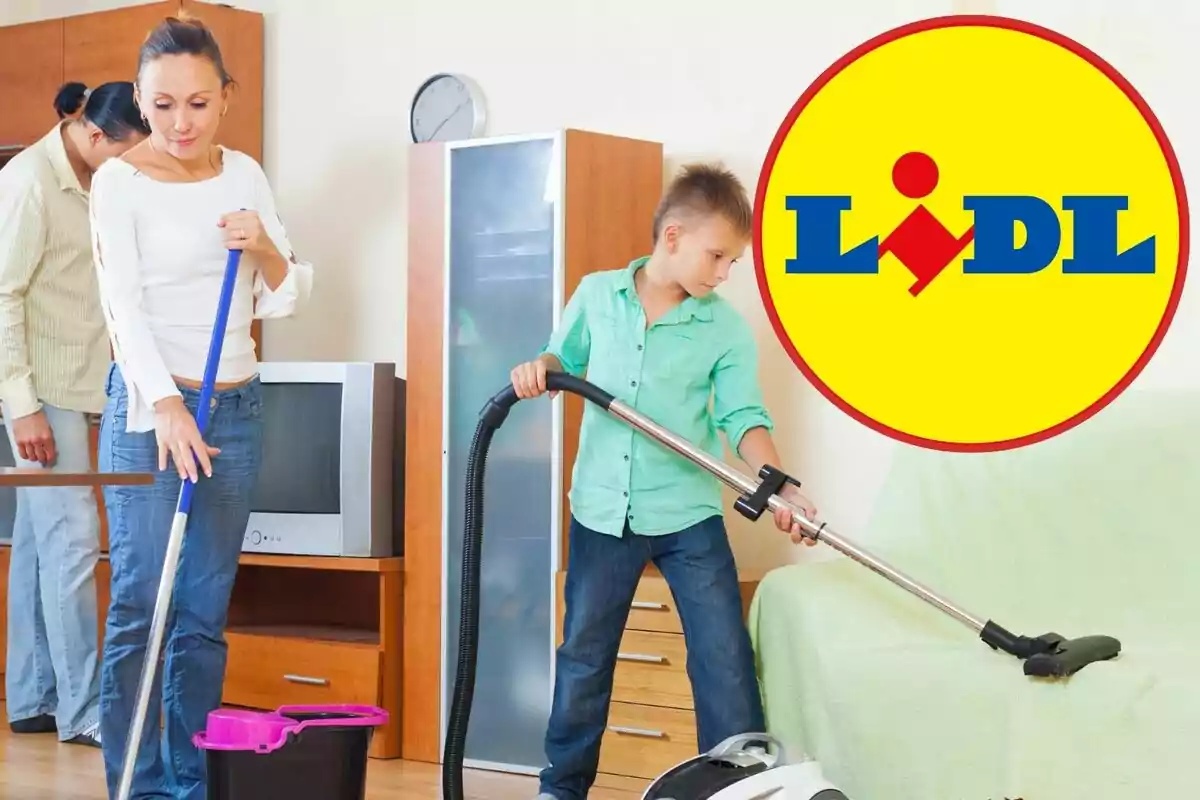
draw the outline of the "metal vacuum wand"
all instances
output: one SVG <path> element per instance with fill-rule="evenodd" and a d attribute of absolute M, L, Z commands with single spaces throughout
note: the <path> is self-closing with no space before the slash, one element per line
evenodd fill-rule
<path fill-rule="evenodd" d="M 799 486 L 799 482 L 770 466 L 765 466 L 760 473 L 761 483 L 697 448 L 684 439 L 659 425 L 615 398 L 607 411 L 707 470 L 744 497 L 735 505 L 743 515 L 756 520 L 764 510 L 775 512 L 786 508 L 808 538 L 823 542 L 949 614 L 978 633 L 983 633 L 986 623 L 836 533 L 825 523 L 815 523 L 809 520 L 795 507 L 777 494 L 787 482 Z"/>
<path fill-rule="evenodd" d="M 1099 635 L 1068 639 L 1056 633 L 1030 637 L 1013 634 L 994 622 L 970 613 L 829 528 L 828 524 L 809 521 L 800 511 L 777 494 L 788 484 L 799 486 L 798 481 L 770 464 L 762 468 L 756 481 L 700 449 L 599 388 L 583 380 L 562 372 L 547 373 L 547 388 L 581 395 L 644 434 L 705 469 L 741 495 L 734 507 L 745 517 L 756 521 L 766 511 L 788 510 L 807 538 L 826 544 L 957 620 L 972 630 L 988 645 L 1023 660 L 1025 674 L 1040 677 L 1067 677 L 1091 663 L 1115 658 L 1121 651 L 1121 643 L 1111 636 Z M 495 397 L 489 407 L 498 410 L 509 403 L 510 388 Z"/>
<path fill-rule="evenodd" d="M 144 657 L 134 714 L 127 738 L 117 800 L 129 800 L 135 767 L 153 688 L 182 546 L 195 485 L 184 477 L 171 529 L 151 623 L 150 638 Z M 242 250 L 231 250 L 229 253 L 196 414 L 197 427 L 202 437 L 206 429 L 210 413 L 210 406 Z"/>

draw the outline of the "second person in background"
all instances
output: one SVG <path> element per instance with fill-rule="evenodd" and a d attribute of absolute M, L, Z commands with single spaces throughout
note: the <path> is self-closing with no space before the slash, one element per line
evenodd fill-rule
<path fill-rule="evenodd" d="M 113 588 L 103 650 L 101 713 L 105 769 L 111 793 L 120 779 L 157 590 L 182 478 L 198 482 L 176 577 L 170 621 L 164 641 L 161 697 L 152 697 L 136 764 L 132 795 L 202 800 L 206 797 L 205 764 L 191 737 L 205 727 L 207 714 L 220 706 L 226 663 L 225 630 L 228 606 L 249 514 L 249 503 L 260 465 L 263 400 L 251 327 L 252 319 L 292 315 L 311 293 L 312 267 L 294 255 L 262 167 L 250 156 L 214 143 L 231 98 L 232 81 L 215 38 L 200 21 L 169 18 L 150 33 L 141 50 L 136 84 L 137 102 L 152 132 L 148 140 L 96 173 L 91 219 L 101 294 L 115 356 L 101 428 L 101 470 L 159 473 L 153 486 L 106 487 Z M 211 404 L 197 409 L 228 251 L 239 248 L 243 254 Z M 198 411 L 208 415 L 207 440 L 202 440 L 194 417 Z"/>
<path fill-rule="evenodd" d="M 138 113 L 130 82 L 106 83 L 89 92 L 82 83 L 65 83 L 53 102 L 60 121 L 36 143 L 19 153 L 0 170 L 0 402 L 16 465 L 23 468 L 57 468 L 69 471 L 91 471 L 88 415 L 102 411 L 109 350 L 97 294 L 88 216 L 89 191 L 94 173 L 102 164 L 142 141 L 149 132 Z M 5 704 L 13 733 L 56 733 L 62 742 L 99 746 L 96 566 L 100 550 L 98 513 L 92 488 L 59 486 L 18 488 L 9 567 L 6 684 Z"/>

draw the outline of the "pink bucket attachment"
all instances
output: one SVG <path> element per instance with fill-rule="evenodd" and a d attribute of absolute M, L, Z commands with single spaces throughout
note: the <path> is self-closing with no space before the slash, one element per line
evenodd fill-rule
<path fill-rule="evenodd" d="M 274 711 L 259 711 L 231 708 L 221 708 L 208 713 L 206 730 L 198 733 L 192 739 L 194 745 L 201 750 L 272 752 L 281 748 L 292 734 L 297 734 L 305 728 L 324 727 L 377 727 L 387 724 L 389 716 L 386 711 L 378 707 L 351 705 L 330 705 L 326 706 L 283 706 Z"/>

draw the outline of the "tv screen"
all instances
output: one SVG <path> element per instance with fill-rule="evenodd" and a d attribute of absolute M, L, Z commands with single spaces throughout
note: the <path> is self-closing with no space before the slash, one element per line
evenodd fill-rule
<path fill-rule="evenodd" d="M 251 507 L 255 513 L 336 514 L 340 512 L 340 453 L 341 439 L 342 387 L 341 383 L 264 383 L 263 442 L 263 460 Z"/>

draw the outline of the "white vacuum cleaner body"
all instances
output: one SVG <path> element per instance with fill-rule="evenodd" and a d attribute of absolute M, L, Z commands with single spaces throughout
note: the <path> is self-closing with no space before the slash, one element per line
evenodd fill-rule
<path fill-rule="evenodd" d="M 849 800 L 846 796 L 823 776 L 819 764 L 813 760 L 787 761 L 782 743 L 769 734 L 757 733 L 730 737 L 709 752 L 680 763 L 656 779 L 642 796 L 642 800 Z M 764 742 L 775 747 L 773 753 L 761 747 Z"/>

